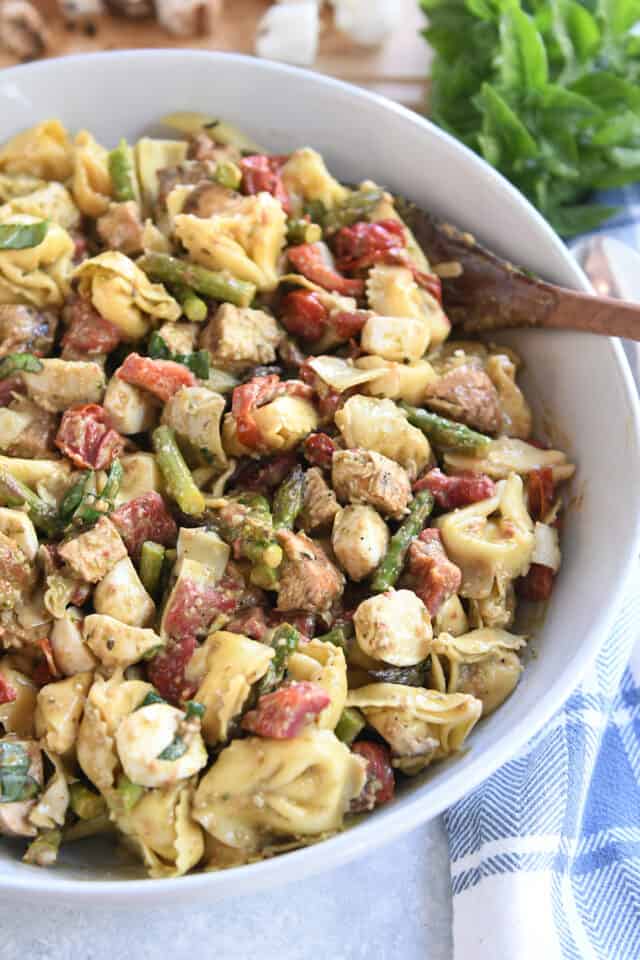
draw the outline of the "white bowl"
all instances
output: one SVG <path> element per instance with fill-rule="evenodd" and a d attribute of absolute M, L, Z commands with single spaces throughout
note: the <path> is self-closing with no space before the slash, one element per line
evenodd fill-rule
<path fill-rule="evenodd" d="M 340 864 L 442 812 L 509 759 L 561 706 L 607 639 L 639 547 L 640 485 L 639 411 L 634 387 L 620 343 L 583 334 L 520 332 L 497 338 L 518 344 L 527 364 L 526 386 L 539 414 L 552 414 L 557 431 L 580 468 L 574 488 L 580 507 L 569 511 L 563 543 L 565 561 L 545 622 L 534 643 L 538 654 L 529 664 L 513 697 L 474 731 L 465 754 L 437 766 L 407 787 L 395 801 L 332 840 L 264 862 L 227 871 L 159 881 L 131 879 L 131 867 L 119 866 L 108 849 L 69 848 L 61 864 L 50 871 L 22 864 L 12 849 L 0 842 L 0 895 L 4 897 L 126 904 L 217 898 L 265 888 Z M 477 235 L 487 246 L 549 279 L 579 289 L 588 289 L 585 278 L 557 236 L 515 189 L 468 150 L 414 113 L 358 89 L 314 74 L 239 56 L 182 51 L 139 51 L 71 57 L 5 70 L 0 73 L 1 139 L 55 114 L 72 130 L 87 126 L 106 145 L 147 132 L 161 115 L 184 108 L 219 115 L 245 129 L 268 148 L 279 153 L 308 143 L 324 153 L 330 168 L 347 182 L 370 177 Z"/>

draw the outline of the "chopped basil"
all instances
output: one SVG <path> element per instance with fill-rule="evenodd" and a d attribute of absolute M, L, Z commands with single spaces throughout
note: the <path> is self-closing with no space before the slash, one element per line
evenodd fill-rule
<path fill-rule="evenodd" d="M 148 355 L 151 359 L 170 360 L 183 365 L 190 369 L 198 379 L 208 379 L 210 368 L 210 355 L 208 350 L 201 350 L 184 354 L 172 353 L 167 344 L 160 334 L 153 332 L 149 340 L 148 349 Z"/>
<path fill-rule="evenodd" d="M 28 224 L 0 224 L 0 250 L 21 250 L 38 246 L 44 239 L 47 233 L 49 224 L 48 219 Z"/>

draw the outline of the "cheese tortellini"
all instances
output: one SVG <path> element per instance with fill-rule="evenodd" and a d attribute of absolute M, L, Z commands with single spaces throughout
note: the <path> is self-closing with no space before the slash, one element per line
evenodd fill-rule
<path fill-rule="evenodd" d="M 444 515 L 438 519 L 437 524 L 448 556 L 462 571 L 461 596 L 476 599 L 489 596 L 494 583 L 513 579 L 526 573 L 530 564 L 535 542 L 533 523 L 525 507 L 522 479 L 516 474 L 512 474 L 498 485 L 495 496 Z"/>
<path fill-rule="evenodd" d="M 116 816 L 117 825 L 124 833 L 129 843 L 139 852 L 153 879 L 182 876 L 199 862 L 204 852 L 204 837 L 201 829 L 192 817 L 191 808 L 194 786 L 187 781 L 151 790 L 144 795 L 130 811 L 122 812 Z"/>
<path fill-rule="evenodd" d="M 359 447 L 377 452 L 401 464 L 413 478 L 429 464 L 431 453 L 429 442 L 419 429 L 409 424 L 402 412 L 393 402 L 356 395 L 348 399 L 344 406 L 335 414 L 335 421 L 344 439 L 346 446 L 350 448 Z"/>
<path fill-rule="evenodd" d="M 200 782 L 194 800 L 194 817 L 208 833 L 227 846 L 238 849 L 247 855 L 254 854 L 272 841 L 283 838 L 301 838 L 332 833 L 340 829 L 350 801 L 360 793 L 365 781 L 365 764 L 328 730 L 310 729 L 297 738 L 286 741 L 270 740 L 254 737 L 234 741 L 221 752 L 213 766 Z"/>
<path fill-rule="evenodd" d="M 45 236 L 36 246 L 14 250 L 0 250 L 0 304 L 26 304 L 41 308 L 62 305 L 70 286 L 74 245 L 72 238 L 61 226 L 52 222 L 48 226 Z M 23 214 L 13 214 L 3 220 L 4 224 L 29 224 L 41 222 L 41 218 Z"/>
<path fill-rule="evenodd" d="M 55 119 L 37 124 L 0 148 L 0 834 L 31 838 L 27 863 L 54 863 L 59 843 L 112 829 L 156 879 L 238 866 L 318 842 L 392 799 L 408 776 L 460 750 L 478 719 L 496 709 L 515 690 L 525 659 L 518 600 L 547 601 L 561 566 L 558 484 L 575 472 L 564 452 L 540 449 L 528 401 L 515 381 L 521 360 L 508 346 L 450 339 L 449 310 L 462 269 L 441 243 L 421 247 L 399 213 L 403 204 L 373 181 L 342 185 L 312 147 L 270 155 L 222 119 L 182 113 L 163 119 L 182 139 L 96 140 L 92 129 L 69 132 Z"/>
<path fill-rule="evenodd" d="M 175 217 L 175 235 L 185 247 L 193 261 L 214 270 L 227 270 L 236 277 L 253 283 L 262 291 L 274 290 L 278 283 L 278 261 L 285 242 L 286 216 L 279 202 L 269 194 L 263 192 L 254 196 L 245 198 L 232 215 L 218 214 L 208 218 L 201 218 L 191 214 L 180 214 Z"/>
<path fill-rule="evenodd" d="M 482 701 L 469 694 L 450 694 L 392 683 L 374 683 L 349 692 L 346 705 L 361 709 L 367 721 L 387 741 L 395 758 L 394 764 L 407 773 L 415 773 L 434 760 L 458 751 L 482 713 Z"/>
<path fill-rule="evenodd" d="M 330 698 L 330 704 L 318 714 L 314 721 L 314 725 L 321 729 L 333 730 L 336 726 L 344 708 L 347 695 L 347 680 L 346 663 L 343 651 L 330 642 L 311 640 L 290 656 L 288 663 L 288 676 L 295 681 L 311 681 L 323 688 Z"/>
<path fill-rule="evenodd" d="M 91 300 L 98 312 L 116 326 L 125 340 L 134 341 L 143 337 L 149 330 L 154 320 L 177 321 L 181 312 L 178 303 L 171 297 L 162 284 L 152 283 L 130 258 L 117 251 L 108 251 L 83 262 L 75 271 L 80 293 Z"/>
<path fill-rule="evenodd" d="M 0 150 L 0 170 L 10 174 L 27 174 L 43 180 L 54 180 L 63 182 L 69 178 L 73 171 L 73 147 L 66 130 L 58 120 L 53 119 L 41 123 L 14 136 Z"/>
<path fill-rule="evenodd" d="M 254 683 L 261 679 L 267 671 L 275 652 L 269 647 L 242 635 L 218 630 L 209 636 L 191 659 L 186 671 L 186 679 L 200 684 L 194 698 L 206 708 L 202 723 L 203 735 L 207 743 L 213 745 L 228 738 L 231 723 L 241 711 Z"/>
<path fill-rule="evenodd" d="M 405 267 L 397 266 L 377 265 L 370 271 L 367 282 L 367 297 L 370 308 L 380 315 L 387 317 L 413 318 L 424 324 L 427 345 L 433 350 L 446 339 L 450 330 L 450 324 L 440 304 L 433 295 L 418 285 L 411 271 Z M 397 356 L 388 359 L 399 359 Z"/>

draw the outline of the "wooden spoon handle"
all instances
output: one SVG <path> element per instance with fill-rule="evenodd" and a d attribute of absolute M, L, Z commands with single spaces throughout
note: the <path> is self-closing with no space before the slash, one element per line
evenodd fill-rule
<path fill-rule="evenodd" d="M 547 328 L 568 329 L 610 336 L 614 336 L 640 341 L 640 304 L 604 297 L 599 297 L 580 292 L 576 292 L 559 288 L 548 287 L 555 292 L 555 303 L 546 311 L 538 315 L 533 326 Z"/>

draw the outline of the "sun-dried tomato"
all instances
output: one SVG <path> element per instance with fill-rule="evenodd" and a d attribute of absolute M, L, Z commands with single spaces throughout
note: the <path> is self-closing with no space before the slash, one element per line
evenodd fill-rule
<path fill-rule="evenodd" d="M 77 466 L 83 469 L 103 470 L 108 468 L 111 464 L 122 452 L 124 445 L 124 438 L 111 427 L 108 416 L 103 407 L 97 404 L 89 404 L 68 409 L 64 413 L 55 439 L 56 447 Z"/>

